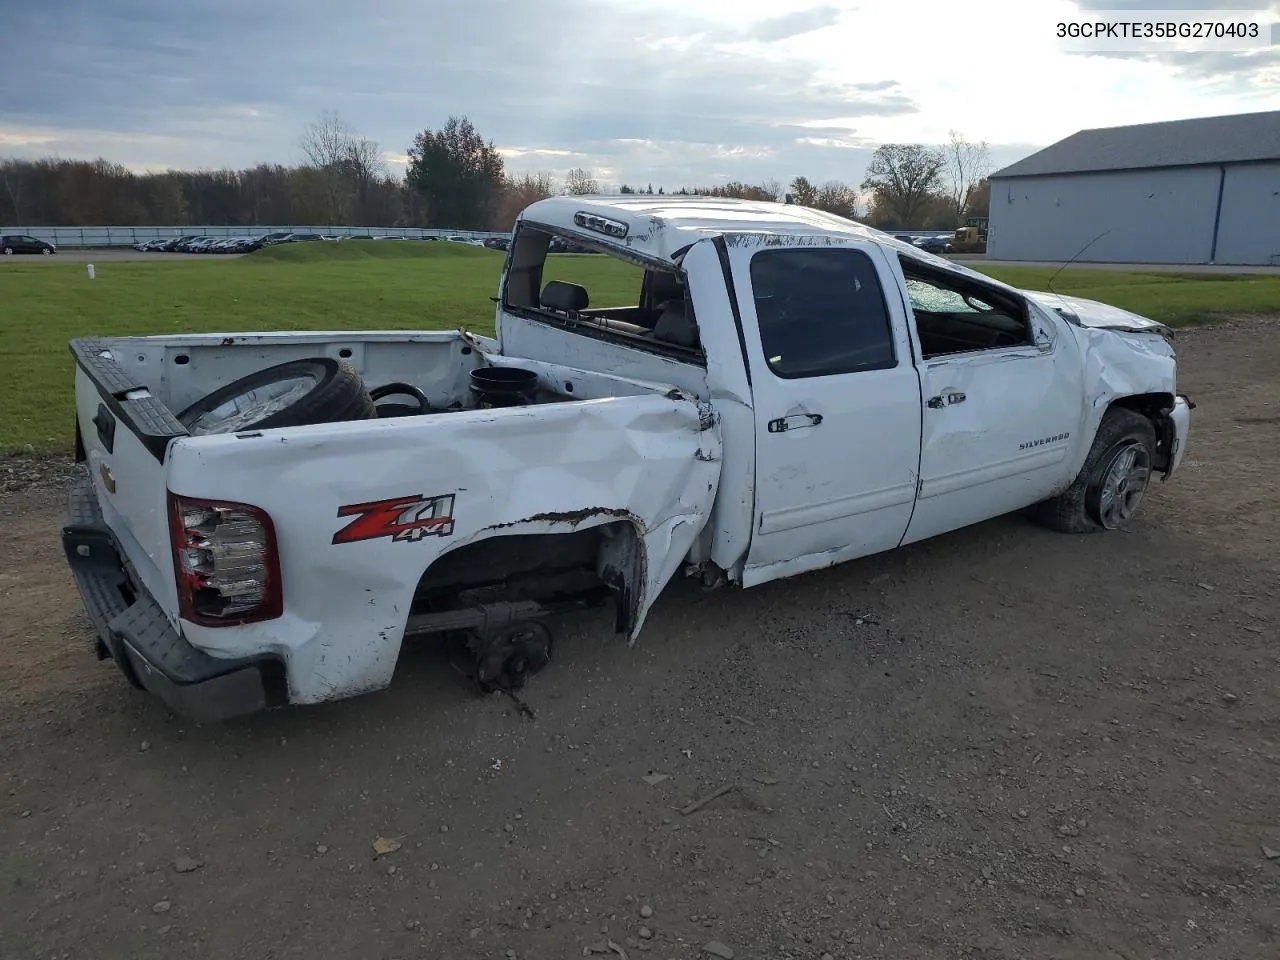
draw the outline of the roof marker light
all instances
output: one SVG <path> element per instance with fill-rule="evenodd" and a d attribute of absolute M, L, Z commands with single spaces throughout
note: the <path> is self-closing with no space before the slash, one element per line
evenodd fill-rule
<path fill-rule="evenodd" d="M 596 232 L 619 238 L 627 236 L 629 227 L 627 223 L 580 211 L 574 214 L 574 223 L 579 227 Z"/>

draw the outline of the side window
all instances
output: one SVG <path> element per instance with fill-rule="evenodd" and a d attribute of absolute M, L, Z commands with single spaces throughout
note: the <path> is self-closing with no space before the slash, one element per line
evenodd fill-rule
<path fill-rule="evenodd" d="M 958 353 L 1032 345 L 1027 306 L 1022 299 L 977 281 L 931 270 L 903 256 L 901 260 L 905 281 L 924 359 Z"/>
<path fill-rule="evenodd" d="M 751 260 L 750 274 L 762 346 L 771 371 L 781 378 L 813 377 L 889 368 L 896 365 L 891 326 L 883 290 L 871 259 L 861 250 L 842 248 L 803 248 L 759 251 Z"/>

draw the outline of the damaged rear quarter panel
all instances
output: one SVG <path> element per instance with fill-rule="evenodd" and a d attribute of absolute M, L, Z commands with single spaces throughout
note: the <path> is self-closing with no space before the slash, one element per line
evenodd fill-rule
<path fill-rule="evenodd" d="M 265 510 L 276 521 L 286 613 L 276 621 L 210 629 L 183 623 L 191 643 L 217 657 L 272 650 L 287 662 L 291 701 L 307 704 L 384 688 L 392 678 L 414 589 L 426 568 L 453 549 L 484 538 L 513 534 L 567 532 L 626 518 L 645 547 L 633 637 L 650 604 L 678 566 L 707 519 L 718 485 L 721 453 L 718 423 L 697 402 L 677 396 L 651 394 L 566 403 L 268 430 L 254 436 L 207 436 L 176 441 L 170 453 L 170 489 L 181 495 L 247 502 Z M 396 541 L 387 536 L 334 545 L 333 534 L 349 521 L 337 515 L 343 505 L 416 496 L 454 496 L 450 533 Z"/>

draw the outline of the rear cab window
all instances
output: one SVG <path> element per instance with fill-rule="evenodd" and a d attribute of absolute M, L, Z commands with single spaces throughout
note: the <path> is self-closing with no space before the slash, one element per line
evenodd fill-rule
<path fill-rule="evenodd" d="M 872 259 L 862 250 L 832 247 L 762 250 L 751 258 L 750 275 L 761 345 L 769 368 L 774 375 L 786 379 L 835 375 L 890 368 L 897 365 L 891 322 L 883 288 Z"/>
<path fill-rule="evenodd" d="M 501 299 L 502 309 L 511 314 L 558 326 L 571 332 L 702 365 L 706 364 L 687 286 L 677 263 L 668 265 L 625 258 L 614 248 L 575 236 L 568 236 L 538 225 L 523 222 L 518 225 L 510 245 Z"/>

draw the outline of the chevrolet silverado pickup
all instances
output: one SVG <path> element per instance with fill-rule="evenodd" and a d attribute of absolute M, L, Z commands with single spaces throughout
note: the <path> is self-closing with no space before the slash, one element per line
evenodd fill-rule
<path fill-rule="evenodd" d="M 212 721 L 289 704 L 318 704 L 387 687 L 406 639 L 433 635 L 455 646 L 481 690 L 514 690 L 551 658 L 550 615 L 588 604 L 613 604 L 616 631 L 634 642 L 663 587 L 680 572 L 716 585 L 748 587 L 895 548 L 1023 508 L 1064 533 L 1118 530 L 1130 523 L 1154 474 L 1172 477 L 1185 454 L 1192 404 L 1177 389 L 1172 333 L 1164 325 L 1094 301 L 1017 289 L 860 224 L 797 205 L 704 198 L 558 197 L 531 204 L 517 219 L 500 276 L 494 338 L 458 331 L 215 334 L 75 339 L 76 458 L 84 465 L 61 539 L 97 635 L 97 653 L 182 715 Z M 609 259 L 615 276 L 635 278 L 624 298 L 599 288 Z M 591 262 L 583 283 L 558 278 L 575 260 Z M 568 245 L 604 256 L 547 255 Z"/>

